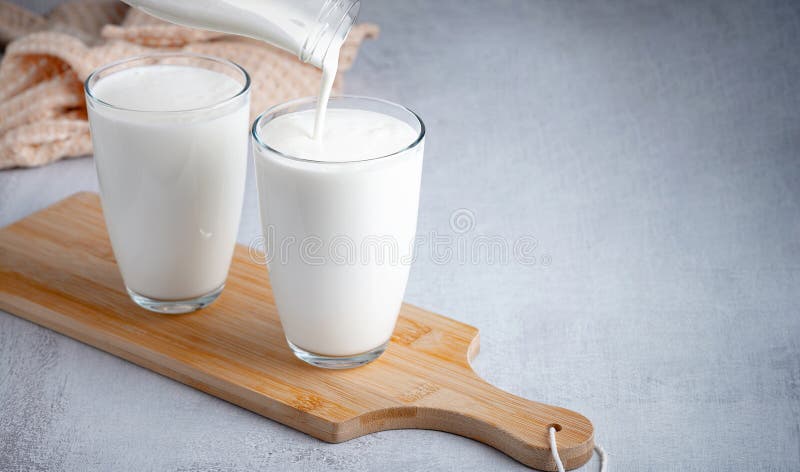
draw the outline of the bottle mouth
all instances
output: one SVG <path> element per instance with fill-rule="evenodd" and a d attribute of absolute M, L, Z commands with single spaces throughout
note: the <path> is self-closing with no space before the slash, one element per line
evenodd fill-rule
<path fill-rule="evenodd" d="M 300 53 L 299 58 L 302 62 L 309 63 L 321 69 L 324 60 L 330 49 L 335 44 L 338 48 L 343 43 L 347 35 L 356 21 L 360 8 L 360 0 L 329 0 L 322 8 L 316 22 L 320 27 L 309 35 Z"/>

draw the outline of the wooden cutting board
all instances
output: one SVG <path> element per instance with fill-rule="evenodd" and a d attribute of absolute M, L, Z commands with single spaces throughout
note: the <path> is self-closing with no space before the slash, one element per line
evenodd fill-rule
<path fill-rule="evenodd" d="M 558 425 L 558 450 L 566 468 L 576 468 L 590 460 L 593 446 L 593 426 L 584 416 L 569 410 L 527 400 L 492 387 L 473 372 L 469 361 L 479 352 L 478 329 L 410 305 L 404 305 L 388 350 L 380 359 L 366 366 L 346 371 L 330 371 L 312 367 L 295 358 L 284 340 L 265 268 L 251 261 L 246 246 L 237 246 L 225 292 L 212 306 L 194 313 L 176 316 L 151 313 L 136 306 L 127 296 L 108 240 L 97 194 L 80 193 L 0 230 L 0 308 L 14 314 L 328 442 L 340 442 L 378 431 L 409 428 L 440 430 L 468 437 L 495 447 L 528 466 L 545 470 L 556 470 L 548 445 L 548 425 Z"/>

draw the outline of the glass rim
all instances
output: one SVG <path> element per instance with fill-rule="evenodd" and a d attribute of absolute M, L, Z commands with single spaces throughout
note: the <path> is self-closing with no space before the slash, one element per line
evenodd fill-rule
<path fill-rule="evenodd" d="M 265 143 L 259 135 L 259 125 L 267 118 L 273 119 L 278 116 L 272 116 L 284 109 L 294 106 L 315 103 L 319 97 L 311 96 L 295 99 L 275 105 L 267 109 L 256 117 L 251 128 L 251 134 L 255 143 L 259 148 L 267 150 L 283 158 L 306 163 L 329 165 L 343 165 L 373 161 L 389 158 L 416 148 L 423 140 L 426 134 L 426 127 L 419 115 L 409 108 L 394 102 L 374 97 L 354 95 L 338 95 L 330 97 L 328 110 L 332 109 L 329 104 L 344 100 L 363 100 L 378 103 L 399 109 L 413 116 L 419 124 L 420 128 L 416 138 L 408 145 L 398 150 L 388 154 L 362 159 L 343 161 L 326 161 L 299 157 L 281 152 Z"/>
<path fill-rule="evenodd" d="M 186 52 L 161 52 L 136 55 L 128 57 L 102 65 L 92 71 L 84 82 L 84 92 L 92 101 L 111 109 L 134 113 L 162 113 L 166 114 L 179 113 L 188 113 L 211 110 L 225 106 L 248 92 L 251 86 L 251 79 L 246 69 L 234 62 L 220 57 L 210 55 Z M 205 106 L 192 108 L 169 110 L 152 110 L 122 107 L 102 100 L 93 93 L 90 83 L 96 76 L 108 70 L 126 63 L 155 58 L 170 58 L 168 57 L 202 59 L 228 66 L 240 72 L 244 79 L 244 84 L 237 92 L 229 97 Z M 97 82 L 104 79 L 100 77 Z"/>

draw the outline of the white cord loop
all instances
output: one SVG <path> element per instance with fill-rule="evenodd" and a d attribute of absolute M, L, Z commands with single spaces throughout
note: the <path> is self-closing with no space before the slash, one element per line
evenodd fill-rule
<path fill-rule="evenodd" d="M 551 426 L 549 429 L 549 441 L 552 455 L 557 467 L 558 472 L 565 472 L 563 464 L 558 453 L 556 441 L 556 428 Z"/>
<path fill-rule="evenodd" d="M 558 472 L 565 472 L 563 464 L 558 453 L 556 438 L 556 434 L 557 430 L 552 425 L 549 429 L 549 442 L 552 455 L 557 467 Z M 607 455 L 604 449 L 599 445 L 595 444 L 594 448 L 599 457 L 600 465 L 600 472 L 606 472 L 607 460 Z"/>

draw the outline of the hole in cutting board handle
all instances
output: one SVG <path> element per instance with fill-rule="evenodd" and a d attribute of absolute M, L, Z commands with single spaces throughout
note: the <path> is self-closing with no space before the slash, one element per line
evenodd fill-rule
<path fill-rule="evenodd" d="M 555 432 L 559 432 L 562 430 L 562 426 L 560 424 L 556 423 L 552 423 L 547 426 L 547 428 L 548 432 L 550 428 L 553 428 L 557 431 Z"/>

